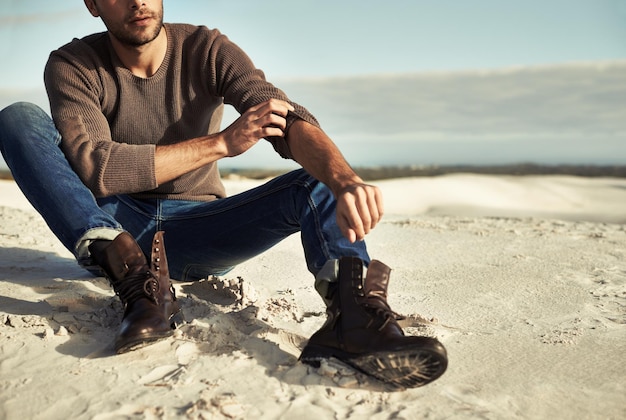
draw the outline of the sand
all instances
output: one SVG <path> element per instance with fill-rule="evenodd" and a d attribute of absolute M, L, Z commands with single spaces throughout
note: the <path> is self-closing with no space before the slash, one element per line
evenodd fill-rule
<path fill-rule="evenodd" d="M 626 179 L 561 177 L 512 177 L 460 174 L 429 178 L 410 178 L 377 182 L 386 197 L 386 218 L 367 238 L 371 255 L 394 268 L 388 298 L 394 310 L 407 316 L 406 333 L 438 336 L 449 352 L 449 369 L 440 379 L 422 388 L 394 391 L 332 360 L 317 369 L 296 362 L 305 341 L 325 320 L 324 308 L 305 266 L 297 235 L 222 278 L 175 285 L 188 323 L 177 330 L 174 337 L 145 348 L 119 356 L 112 355 L 112 341 L 120 321 L 121 306 L 104 279 L 91 277 L 81 270 L 10 181 L 0 182 L 0 419 L 231 419 L 530 419 L 626 419 Z M 250 187 L 259 181 L 229 180 L 226 185 L 231 193 Z"/>

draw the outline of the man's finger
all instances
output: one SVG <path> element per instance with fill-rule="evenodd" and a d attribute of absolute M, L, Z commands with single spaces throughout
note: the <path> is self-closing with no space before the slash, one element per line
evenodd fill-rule
<path fill-rule="evenodd" d="M 356 212 L 352 214 L 355 219 L 355 227 L 360 227 L 360 231 L 365 235 L 370 231 L 372 223 L 372 216 L 368 201 L 368 197 L 365 191 L 361 191 L 357 196 L 355 204 L 356 206 Z"/>
<path fill-rule="evenodd" d="M 372 222 L 371 223 L 371 230 L 375 227 L 381 219 L 383 215 L 384 211 L 382 206 L 383 204 L 382 195 L 376 187 L 373 191 L 373 193 L 368 196 L 369 200 L 368 201 L 371 217 Z"/>
<path fill-rule="evenodd" d="M 262 115 L 269 114 L 274 114 L 286 117 L 289 111 L 294 111 L 295 109 L 290 103 L 282 100 L 276 99 L 270 99 L 255 106 L 250 108 L 250 110 L 257 111 Z"/>
<path fill-rule="evenodd" d="M 337 212 L 337 222 L 338 226 L 344 237 L 345 237 L 352 243 L 357 241 L 363 239 L 362 226 L 360 230 L 358 226 L 359 220 L 357 216 L 356 220 L 351 213 L 354 208 L 350 206 L 345 206 L 345 202 L 343 205 L 338 205 Z M 347 207 L 348 214 L 344 211 Z"/>
<path fill-rule="evenodd" d="M 353 207 L 349 214 L 348 225 L 353 231 L 358 241 L 363 240 L 368 230 L 369 229 L 365 227 L 364 222 L 362 217 L 357 209 Z"/>

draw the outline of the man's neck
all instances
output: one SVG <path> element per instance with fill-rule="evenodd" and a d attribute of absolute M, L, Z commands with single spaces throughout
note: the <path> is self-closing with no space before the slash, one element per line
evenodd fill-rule
<path fill-rule="evenodd" d="M 119 58 L 126 68 L 132 72 L 136 76 L 143 78 L 148 78 L 152 76 L 156 73 L 163 61 L 167 50 L 167 36 L 165 27 L 162 27 L 160 33 L 153 41 L 141 46 L 130 46 L 122 43 L 113 36 L 109 35 L 114 49 Z"/>

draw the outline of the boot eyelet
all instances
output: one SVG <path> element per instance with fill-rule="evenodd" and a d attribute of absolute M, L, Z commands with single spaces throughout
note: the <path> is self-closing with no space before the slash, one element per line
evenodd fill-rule
<path fill-rule="evenodd" d="M 144 284 L 144 291 L 148 296 L 155 297 L 159 290 L 160 289 L 159 284 L 156 280 L 152 279 L 148 279 Z"/>

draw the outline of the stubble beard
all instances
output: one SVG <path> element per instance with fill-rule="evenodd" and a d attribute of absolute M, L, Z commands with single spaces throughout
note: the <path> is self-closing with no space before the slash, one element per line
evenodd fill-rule
<path fill-rule="evenodd" d="M 149 14 L 157 23 L 153 28 L 145 28 L 144 30 L 132 31 L 126 28 L 124 24 L 116 25 L 106 25 L 109 32 L 115 38 L 122 44 L 131 47 L 139 47 L 148 44 L 158 37 L 163 27 L 163 11 L 158 12 L 153 12 Z"/>

